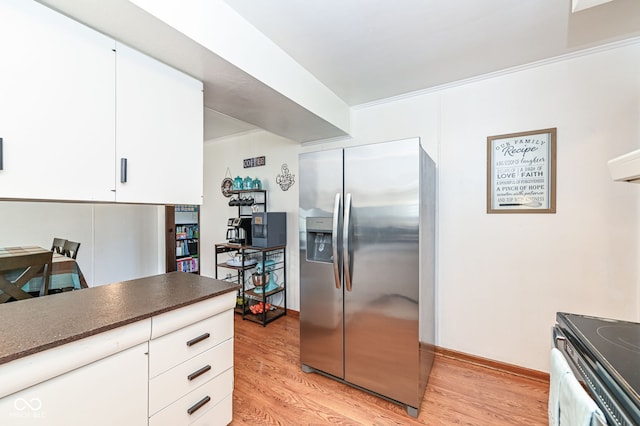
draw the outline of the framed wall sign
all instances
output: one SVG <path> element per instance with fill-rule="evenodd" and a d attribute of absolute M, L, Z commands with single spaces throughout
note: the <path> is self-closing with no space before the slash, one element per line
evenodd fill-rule
<path fill-rule="evenodd" d="M 243 168 L 248 168 L 262 166 L 266 165 L 266 157 L 264 156 L 258 156 L 260 157 L 256 157 L 245 159 L 243 161 Z"/>
<path fill-rule="evenodd" d="M 487 213 L 556 213 L 556 128 L 546 129 L 517 133 L 493 136 L 487 137 Z"/>

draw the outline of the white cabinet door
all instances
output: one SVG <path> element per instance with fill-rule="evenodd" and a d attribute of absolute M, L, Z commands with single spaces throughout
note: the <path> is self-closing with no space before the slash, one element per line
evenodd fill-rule
<path fill-rule="evenodd" d="M 146 425 L 148 420 L 147 410 L 148 390 L 147 355 L 148 343 L 145 342 L 121 352 L 0 399 L 0 424 L 16 426 L 25 425 L 48 425 L 55 426 L 78 425 L 106 426 L 121 425 Z"/>
<path fill-rule="evenodd" d="M 116 200 L 120 202 L 136 202 L 162 204 L 201 204 L 203 191 L 203 100 L 202 83 L 182 73 L 128 47 L 118 43 L 116 49 L 116 77 L 117 81 L 116 98 L 116 177 L 117 183 Z M 126 183 L 123 174 L 121 159 L 126 159 Z"/>
<path fill-rule="evenodd" d="M 2 57 L 0 68 L 0 136 L 3 140 L 3 168 L 0 172 L 0 198 L 114 201 L 115 80 L 114 57 L 114 41 L 34 1 L 4 0 L 0 4 L 0 50 Z"/>

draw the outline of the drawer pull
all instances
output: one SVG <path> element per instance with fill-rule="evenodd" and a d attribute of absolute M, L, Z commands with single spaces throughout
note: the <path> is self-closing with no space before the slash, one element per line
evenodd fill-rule
<path fill-rule="evenodd" d="M 186 345 L 190 347 L 191 346 L 196 344 L 210 337 L 210 335 L 209 333 L 205 333 L 191 340 L 186 342 Z"/>
<path fill-rule="evenodd" d="M 211 399 L 208 395 L 187 410 L 188 414 L 191 415 L 201 408 L 211 400 Z"/>
<path fill-rule="evenodd" d="M 203 367 L 196 371 L 192 373 L 187 376 L 188 380 L 191 381 L 203 374 L 211 370 L 211 366 L 209 365 L 205 365 L 207 366 Z"/>

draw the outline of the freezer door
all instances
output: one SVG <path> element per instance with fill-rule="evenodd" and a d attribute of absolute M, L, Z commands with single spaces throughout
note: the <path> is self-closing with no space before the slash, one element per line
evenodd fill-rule
<path fill-rule="evenodd" d="M 342 243 L 340 230 L 342 226 L 343 150 L 330 150 L 320 152 L 301 154 L 299 158 L 299 178 L 300 280 L 300 352 L 302 364 L 327 373 L 340 378 L 344 378 L 343 350 L 343 296 L 341 252 Z"/>
<path fill-rule="evenodd" d="M 419 365 L 419 272 L 420 148 L 418 138 L 349 148 L 344 152 L 345 208 L 345 240 L 344 267 L 345 279 L 345 380 L 410 406 L 418 407 Z"/>

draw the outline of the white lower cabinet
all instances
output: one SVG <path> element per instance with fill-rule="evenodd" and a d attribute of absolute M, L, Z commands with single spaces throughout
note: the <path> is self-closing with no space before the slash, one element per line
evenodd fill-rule
<path fill-rule="evenodd" d="M 233 311 L 229 310 L 153 339 L 149 343 L 149 425 L 158 426 L 165 425 L 169 426 L 197 424 L 208 425 L 225 425 L 231 422 L 232 410 L 231 398 L 233 390 Z M 175 315 L 181 315 L 178 310 Z"/>
<path fill-rule="evenodd" d="M 232 395 L 234 383 L 233 358 L 233 308 L 235 304 L 235 292 L 225 294 L 63 345 L 0 365 L 0 425 L 20 426 L 25 425 L 67 426 L 72 425 L 112 426 L 117 425 L 137 426 L 226 425 L 232 421 Z"/>
<path fill-rule="evenodd" d="M 147 421 L 147 359 L 148 343 L 146 342 L 7 396 L 0 400 L 0 424 L 16 426 L 27 425 L 41 425 L 56 426 L 79 425 L 105 426 L 120 425 L 144 425 Z"/>
<path fill-rule="evenodd" d="M 205 384 L 210 380 L 233 367 L 233 338 L 193 358 L 150 380 L 149 385 L 149 414 L 154 414 L 190 392 Z"/>

